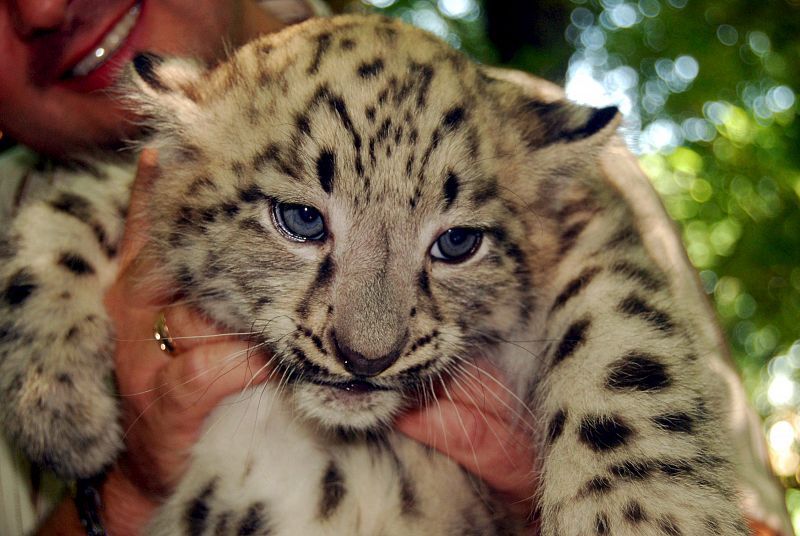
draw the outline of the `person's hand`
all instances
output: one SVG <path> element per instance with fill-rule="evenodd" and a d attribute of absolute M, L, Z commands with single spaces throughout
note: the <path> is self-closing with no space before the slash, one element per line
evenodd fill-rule
<path fill-rule="evenodd" d="M 535 459 L 531 429 L 531 415 L 519 411 L 517 402 L 503 382 L 498 370 L 482 360 L 470 377 L 462 377 L 438 394 L 438 402 L 404 415 L 397 421 L 397 430 L 440 451 L 486 482 L 515 513 L 530 519 L 533 513 L 536 488 Z"/>
<path fill-rule="evenodd" d="M 122 407 L 125 452 L 110 473 L 104 488 L 105 517 L 110 533 L 117 535 L 136 531 L 150 516 L 157 502 L 172 490 L 186 469 L 191 447 L 199 437 L 205 419 L 221 400 L 265 379 L 263 355 L 249 351 L 248 345 L 244 340 L 219 334 L 218 328 L 187 307 L 168 305 L 172 299 L 152 281 L 159 268 L 137 256 L 147 238 L 146 222 L 141 216 L 141 208 L 147 204 L 154 167 L 154 154 L 145 152 L 141 160 L 120 260 L 121 268 L 117 281 L 107 294 L 106 303 L 116 328 L 115 368 Z M 164 311 L 169 330 L 177 348 L 173 354 L 162 351 L 153 337 L 155 318 Z"/>

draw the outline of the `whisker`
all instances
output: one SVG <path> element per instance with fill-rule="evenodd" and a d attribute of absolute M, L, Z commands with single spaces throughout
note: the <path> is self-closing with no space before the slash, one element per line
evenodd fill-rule
<path fill-rule="evenodd" d="M 489 379 L 511 397 L 518 402 L 525 412 L 533 421 L 533 423 L 527 423 L 517 408 L 511 405 L 505 400 L 487 387 L 488 392 L 501 404 L 512 413 L 514 417 L 523 422 L 524 425 L 532 430 L 536 430 L 533 424 L 538 421 L 537 416 L 526 403 L 500 380 L 492 374 L 469 360 L 460 356 L 453 356 L 458 360 L 454 365 L 464 374 L 480 385 L 486 386 L 478 376 L 465 368 L 464 365 L 468 365 L 479 371 L 481 375 L 485 376 Z"/>
<path fill-rule="evenodd" d="M 483 411 L 478 411 L 479 414 L 490 431 L 497 441 L 505 456 L 508 460 L 513 462 L 512 457 L 506 449 L 504 443 L 488 418 Z M 451 380 L 454 384 L 462 389 L 464 393 L 470 400 L 474 406 L 478 407 L 477 401 L 473 395 L 467 391 L 465 387 L 461 386 L 459 382 L 460 378 L 454 376 Z"/>

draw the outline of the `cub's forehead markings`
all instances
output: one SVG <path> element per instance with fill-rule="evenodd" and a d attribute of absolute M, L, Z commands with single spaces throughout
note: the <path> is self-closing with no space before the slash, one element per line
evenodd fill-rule
<path fill-rule="evenodd" d="M 316 47 L 312 61 L 306 73 L 313 75 L 318 73 L 323 58 L 330 47 L 332 38 L 330 33 L 326 32 L 317 36 L 316 41 Z"/>
<path fill-rule="evenodd" d="M 448 174 L 443 186 L 445 203 L 445 210 L 449 209 L 453 204 L 457 198 L 459 193 L 460 181 L 459 177 L 451 170 Z"/>
<path fill-rule="evenodd" d="M 336 158 L 334 152 L 326 149 L 321 152 L 317 159 L 316 166 L 318 179 L 323 190 L 328 194 L 332 192 L 335 175 L 336 165 Z"/>
<path fill-rule="evenodd" d="M 464 107 L 459 105 L 452 108 L 447 112 L 445 114 L 442 120 L 442 124 L 446 131 L 452 131 L 458 129 L 465 120 L 467 113 Z"/>
<path fill-rule="evenodd" d="M 357 70 L 358 76 L 364 79 L 376 78 L 384 69 L 384 60 L 379 57 L 370 62 L 364 62 L 360 64 Z"/>
<path fill-rule="evenodd" d="M 302 115 L 306 117 L 306 126 L 308 120 L 306 114 L 314 111 L 323 104 L 327 104 L 330 109 L 336 116 L 350 135 L 355 152 L 355 165 L 356 171 L 359 177 L 364 177 L 364 167 L 361 154 L 362 143 L 362 139 L 352 120 L 343 97 L 332 92 L 326 84 L 321 84 L 313 96 L 306 107 L 307 113 Z M 309 129 L 307 135 L 310 135 L 310 126 Z"/>
<path fill-rule="evenodd" d="M 340 48 L 343 50 L 349 51 L 354 49 L 357 45 L 357 41 L 355 39 L 347 37 L 348 38 L 343 38 L 340 42 Z"/>

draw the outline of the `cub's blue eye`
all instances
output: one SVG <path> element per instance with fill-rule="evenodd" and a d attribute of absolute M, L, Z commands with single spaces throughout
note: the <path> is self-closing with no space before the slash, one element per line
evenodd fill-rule
<path fill-rule="evenodd" d="M 313 241 L 325 239 L 326 231 L 324 221 L 319 211 L 312 207 L 298 204 L 284 203 L 276 203 L 273 210 L 275 222 L 279 229 L 293 239 L 298 241 L 315 240 Z"/>
<path fill-rule="evenodd" d="M 477 249 L 480 244 L 482 237 L 482 231 L 475 229 L 456 227 L 448 230 L 438 237 L 431 248 L 430 255 L 436 259 L 451 262 L 460 262 L 464 261 L 472 255 Z"/>

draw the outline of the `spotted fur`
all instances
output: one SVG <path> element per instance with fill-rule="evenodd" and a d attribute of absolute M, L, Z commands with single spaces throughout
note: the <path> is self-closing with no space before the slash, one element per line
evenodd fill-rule
<path fill-rule="evenodd" d="M 599 178 L 597 160 L 619 121 L 615 109 L 594 110 L 538 97 L 478 66 L 427 33 L 385 18 L 351 16 L 309 22 L 248 44 L 226 62 L 208 71 L 186 61 L 143 56 L 133 63 L 134 105 L 153 119 L 160 172 L 149 212 L 154 240 L 146 247 L 183 298 L 233 330 L 252 332 L 253 345 L 269 350 L 276 381 L 234 397 L 215 412 L 193 453 L 193 465 L 150 527 L 153 534 L 385 534 L 521 534 L 526 530 L 490 497 L 487 489 L 450 460 L 388 430 L 393 418 L 411 405 L 432 404 L 475 374 L 475 357 L 489 357 L 503 373 L 519 405 L 514 411 L 539 450 L 537 516 L 543 535 L 636 535 L 744 534 L 714 379 L 699 360 L 691 320 L 642 244 L 628 208 Z M 109 331 L 96 288 L 109 282 L 121 223 L 102 211 L 107 195 L 79 193 L 77 182 L 23 211 L 11 231 L 3 271 L 1 391 L 4 423 L 35 458 L 73 476 L 91 474 L 112 460 L 119 442 L 111 400 L 104 386 Z M 314 207 L 325 221 L 324 238 L 300 240 L 282 228 L 282 206 Z M 472 247 L 454 261 L 437 256 L 443 235 L 460 228 Z M 75 230 L 75 238 L 47 245 L 41 237 L 58 236 L 55 225 Z M 55 222 L 48 232 L 30 230 L 36 218 Z"/>

